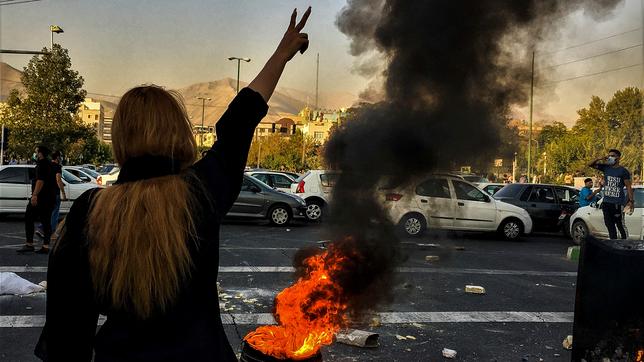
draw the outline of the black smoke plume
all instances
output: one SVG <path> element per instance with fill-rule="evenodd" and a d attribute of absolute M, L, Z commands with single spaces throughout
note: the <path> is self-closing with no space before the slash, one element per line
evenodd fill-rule
<path fill-rule="evenodd" d="M 336 21 L 338 28 L 351 39 L 351 54 L 373 58 L 375 53 L 387 67 L 384 73 L 384 101 L 359 108 L 355 117 L 339 127 L 325 146 L 325 160 L 331 168 L 341 171 L 332 195 L 330 228 L 338 246 L 354 258 L 353 269 L 343 271 L 341 284 L 351 295 L 353 312 L 390 300 L 392 272 L 402 259 L 394 229 L 381 207 L 376 196 L 378 187 L 386 180 L 401 183 L 440 169 L 448 172 L 458 166 L 475 164 L 491 160 L 499 143 L 499 130 L 504 126 L 511 105 L 526 103 L 530 82 L 530 55 L 534 45 L 543 35 L 556 30 L 556 22 L 570 12 L 581 9 L 595 16 L 605 13 L 617 4 L 618 0 L 591 1 L 573 0 L 499 0 L 471 1 L 349 0 Z M 373 69 L 373 60 L 366 65 Z M 296 267 L 302 258 L 295 258 Z"/>

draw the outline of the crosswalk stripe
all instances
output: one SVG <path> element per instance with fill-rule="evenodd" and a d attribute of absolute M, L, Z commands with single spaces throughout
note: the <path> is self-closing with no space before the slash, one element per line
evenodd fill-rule
<path fill-rule="evenodd" d="M 378 313 L 377 315 L 380 319 L 382 324 L 440 323 L 573 323 L 573 312 L 536 312 L 514 311 L 451 311 L 449 312 L 400 312 Z M 276 324 L 271 313 L 236 313 L 234 314 L 222 314 L 222 322 L 226 325 L 263 325 Z M 43 326 L 45 321 L 45 315 L 8 315 L 0 317 L 0 328 L 39 328 Z M 99 326 L 105 322 L 105 317 L 101 316 L 99 320 Z"/>

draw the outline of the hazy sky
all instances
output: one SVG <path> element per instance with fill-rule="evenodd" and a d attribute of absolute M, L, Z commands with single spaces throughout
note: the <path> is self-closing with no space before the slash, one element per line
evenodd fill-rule
<path fill-rule="evenodd" d="M 230 56 L 251 57 L 252 62 L 242 64 L 241 80 L 248 81 L 257 73 L 280 39 L 293 8 L 297 7 L 301 14 L 310 3 L 314 10 L 306 29 L 312 43 L 305 56 L 298 56 L 292 61 L 280 82 L 280 86 L 315 92 L 315 54 L 320 52 L 320 91 L 358 93 L 366 87 L 367 80 L 352 72 L 353 57 L 348 54 L 349 41 L 334 25 L 337 14 L 345 4 L 345 0 L 249 0 L 227 1 L 187 0 L 183 1 L 149 0 L 126 1 L 118 0 L 43 0 L 29 3 L 0 6 L 0 46 L 4 49 L 40 49 L 50 44 L 49 24 L 59 24 L 66 32 L 53 35 L 56 42 L 69 49 L 74 68 L 84 77 L 87 92 L 119 95 L 133 86 L 144 83 L 153 83 L 175 88 L 226 77 L 236 78 L 236 63 L 226 60 Z M 632 48 L 545 70 L 545 78 L 536 93 L 534 110 L 538 118 L 558 119 L 572 124 L 577 109 L 586 105 L 593 94 L 607 99 L 617 90 L 629 85 L 642 86 L 642 0 L 625 0 L 610 16 L 600 20 L 593 19 L 581 11 L 564 19 L 566 25 L 557 35 L 537 45 L 537 67 L 568 62 L 628 47 Z M 20 70 L 26 65 L 30 56 L 2 54 L 2 60 Z M 635 67 L 548 85 L 546 83 L 637 64 L 641 65 Z M 584 43 L 631 30 L 636 31 L 555 53 L 539 54 Z"/>

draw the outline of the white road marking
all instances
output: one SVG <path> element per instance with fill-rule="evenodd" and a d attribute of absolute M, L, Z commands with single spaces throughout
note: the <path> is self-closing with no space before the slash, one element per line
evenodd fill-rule
<path fill-rule="evenodd" d="M 451 312 L 405 312 L 377 313 L 383 324 L 439 323 L 573 323 L 573 312 L 532 312 L 510 311 L 479 311 L 463 312 L 453 311 Z M 234 322 L 239 325 L 263 325 L 276 324 L 271 313 L 239 313 L 237 314 L 222 314 L 222 323 L 230 326 Z M 45 315 L 10 315 L 8 316 L 0 316 L 0 328 L 39 328 L 43 326 L 45 321 Z M 99 325 L 104 323 L 106 317 L 100 316 Z"/>
<path fill-rule="evenodd" d="M 538 276 L 557 277 L 574 277 L 578 274 L 575 272 L 562 272 L 519 270 L 478 269 L 446 268 L 400 267 L 397 271 L 403 273 L 418 273 L 441 274 L 471 274 L 494 275 Z M 291 273 L 295 271 L 294 267 L 286 266 L 219 266 L 219 273 Z M 46 272 L 48 267 L 38 266 L 0 266 L 0 272 L 12 272 L 16 273 L 35 272 Z"/>

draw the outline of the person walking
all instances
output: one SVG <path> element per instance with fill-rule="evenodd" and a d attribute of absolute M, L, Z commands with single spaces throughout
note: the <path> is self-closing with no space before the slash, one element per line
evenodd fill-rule
<path fill-rule="evenodd" d="M 254 80 L 234 98 L 216 125 L 217 141 L 197 163 L 197 147 L 190 122 L 179 95 L 157 86 L 140 86 L 127 91 L 120 100 L 113 118 L 112 142 L 115 159 L 122 167 L 117 181 L 112 187 L 87 191 L 74 202 L 61 227 L 61 234 L 49 257 L 46 320 L 35 353 L 39 358 L 49 361 L 167 361 L 238 361 L 226 337 L 220 315 L 217 282 L 219 254 L 219 224 L 240 193 L 244 170 L 255 128 L 268 111 L 268 102 L 287 63 L 299 51 L 303 53 L 308 45 L 308 36 L 301 32 L 310 14 L 310 7 L 296 25 L 296 10 L 286 31 L 276 50 Z M 107 318 L 96 334 L 99 313 Z"/>
<path fill-rule="evenodd" d="M 58 236 L 56 232 L 59 219 L 59 214 L 61 201 L 66 201 L 67 199 L 64 186 L 65 186 L 62 180 L 62 171 L 61 156 L 59 151 L 54 151 L 51 156 L 52 170 L 55 176 L 56 185 L 59 190 L 56 194 L 56 198 L 53 211 L 51 217 L 51 229 L 52 227 L 51 241 L 55 240 Z M 35 233 L 44 239 L 43 227 L 41 223 Z"/>
<path fill-rule="evenodd" d="M 25 211 L 25 225 L 26 243 L 22 248 L 17 250 L 18 253 L 35 252 L 39 254 L 47 254 L 49 251 L 49 244 L 52 232 L 51 221 L 52 212 L 54 208 L 56 197 L 58 191 L 51 163 L 47 157 L 50 151 L 46 146 L 42 145 L 37 147 L 35 151 L 36 157 L 35 177 L 32 180 L 32 194 Z M 43 226 L 43 245 L 39 250 L 35 251 L 34 243 L 33 239 L 34 235 L 34 223 L 39 219 Z"/>
<path fill-rule="evenodd" d="M 610 239 L 617 239 L 617 229 L 619 231 L 621 239 L 627 239 L 628 233 L 624 220 L 624 207 L 628 205 L 632 210 L 634 198 L 631 182 L 631 176 L 629 171 L 624 167 L 620 166 L 621 152 L 616 149 L 610 149 L 606 157 L 598 158 L 587 165 L 604 173 L 603 197 L 602 206 L 604 221 L 608 231 Z"/>

